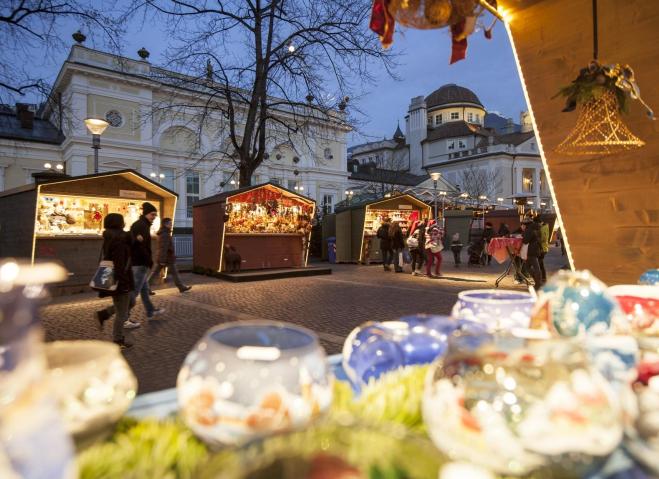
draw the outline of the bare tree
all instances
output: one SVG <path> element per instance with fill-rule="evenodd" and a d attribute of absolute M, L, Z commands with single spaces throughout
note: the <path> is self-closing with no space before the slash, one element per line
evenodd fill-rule
<path fill-rule="evenodd" d="M 34 55 L 43 54 L 44 61 L 56 51 L 67 46 L 62 38 L 69 38 L 70 32 L 64 36 L 62 28 L 72 21 L 77 22 L 78 26 L 90 32 L 97 31 L 102 32 L 103 40 L 116 47 L 121 24 L 118 20 L 95 7 L 100 3 L 93 0 L 1 0 L 0 5 L 0 44 L 3 50 L 0 56 L 0 101 L 5 102 L 32 94 L 47 96 L 51 87 L 45 79 L 31 71 L 30 68 L 41 65 Z"/>
<path fill-rule="evenodd" d="M 461 191 L 467 193 L 471 201 L 478 207 L 483 203 L 492 202 L 497 193 L 501 188 L 502 179 L 501 179 L 498 171 L 480 167 L 471 165 L 460 173 L 460 182 Z M 485 196 L 488 200 L 482 199 Z"/>
<path fill-rule="evenodd" d="M 173 86 L 171 98 L 156 106 L 156 110 L 174 110 L 192 126 L 216 141 L 201 158 L 232 163 L 238 171 L 241 186 L 250 185 L 252 174 L 268 157 L 270 150 L 277 144 L 303 145 L 311 155 L 316 136 L 323 136 L 322 127 L 329 122 L 341 126 L 347 125 L 345 109 L 353 89 L 375 80 L 370 73 L 371 62 L 380 62 L 389 73 L 394 65 L 392 55 L 380 48 L 377 37 L 367 29 L 370 0 L 227 0 L 223 1 L 143 0 L 143 7 L 166 20 L 174 45 L 168 52 L 167 70 L 159 70 L 160 81 Z M 181 96 L 182 89 L 190 93 Z"/>
<path fill-rule="evenodd" d="M 409 186 L 405 180 L 405 176 L 409 174 L 409 165 L 406 156 L 393 151 L 391 155 L 387 155 L 368 165 L 360 165 L 360 170 L 364 172 L 367 179 L 363 181 L 367 182 L 363 190 L 366 192 L 372 193 L 377 197 L 383 197 L 387 194 L 402 190 Z"/>

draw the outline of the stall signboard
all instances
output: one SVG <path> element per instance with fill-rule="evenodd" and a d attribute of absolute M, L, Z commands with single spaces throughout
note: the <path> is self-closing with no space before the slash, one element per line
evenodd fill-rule
<path fill-rule="evenodd" d="M 119 190 L 119 196 L 123 198 L 140 199 L 146 199 L 146 192 L 142 191 L 124 190 Z"/>

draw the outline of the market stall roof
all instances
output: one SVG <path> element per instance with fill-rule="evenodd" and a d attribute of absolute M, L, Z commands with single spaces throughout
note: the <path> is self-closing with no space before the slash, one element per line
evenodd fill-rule
<path fill-rule="evenodd" d="M 292 191 L 270 182 L 261 184 L 243 187 L 238 189 L 217 194 L 203 199 L 194 203 L 193 207 L 203 206 L 204 205 L 225 202 L 227 199 L 237 195 L 261 188 L 265 188 L 283 193 L 286 196 L 300 200 L 312 204 L 316 202 L 312 199 L 311 199 Z"/>
<path fill-rule="evenodd" d="M 392 196 L 388 198 L 368 199 L 354 203 L 344 207 L 336 208 L 335 212 L 337 213 L 343 211 L 356 209 L 363 208 L 367 206 L 372 206 L 398 199 L 405 197 L 412 203 L 420 207 L 429 208 L 429 205 L 415 196 L 408 193 L 404 193 L 406 194 L 401 194 Z"/>
<path fill-rule="evenodd" d="M 620 117 L 632 132 L 647 143 L 644 147 L 610 155 L 567 156 L 558 152 L 557 147 L 573 129 L 582 110 L 564 114 L 565 98 L 555 96 L 560 88 L 571 83 L 593 58 L 593 19 L 592 2 L 567 0 L 538 1 L 534 0 L 500 0 L 499 5 L 505 9 L 514 52 L 537 134 L 539 147 L 546 163 L 548 182 L 559 211 L 572 265 L 579 269 L 589 269 L 602 280 L 611 284 L 635 283 L 642 272 L 659 265 L 659 121 L 649 121 L 641 102 L 629 101 L 630 112 Z M 659 19 L 659 1 L 640 1 L 598 0 L 599 55 L 603 63 L 629 65 L 633 70 L 644 101 L 656 111 L 659 107 L 659 49 L 656 42 Z"/>
<path fill-rule="evenodd" d="M 59 178 L 55 178 L 33 183 L 1 192 L 0 197 L 10 196 L 16 194 L 36 189 L 37 187 L 54 185 L 72 182 L 81 182 L 114 176 L 120 176 L 127 179 L 149 191 L 158 195 L 164 194 L 178 197 L 177 193 L 167 188 L 132 169 L 122 170 L 78 176 L 73 176 L 63 175 Z"/>

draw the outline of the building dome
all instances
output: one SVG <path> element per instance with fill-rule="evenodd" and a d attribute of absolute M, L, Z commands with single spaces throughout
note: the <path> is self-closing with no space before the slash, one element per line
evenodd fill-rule
<path fill-rule="evenodd" d="M 484 108 L 476 94 L 467 88 L 454 84 L 447 84 L 436 90 L 426 97 L 425 102 L 428 110 L 450 105 L 465 105 L 465 104 Z"/>

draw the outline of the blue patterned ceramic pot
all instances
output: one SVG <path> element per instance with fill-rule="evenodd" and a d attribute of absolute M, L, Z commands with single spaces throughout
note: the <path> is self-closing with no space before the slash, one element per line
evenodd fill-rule
<path fill-rule="evenodd" d="M 452 316 L 457 319 L 473 321 L 484 325 L 491 330 L 508 330 L 512 328 L 529 328 L 530 315 L 536 299 L 529 293 L 517 291 L 501 290 L 496 290 L 471 290 L 460 292 L 457 301 L 452 310 Z"/>

